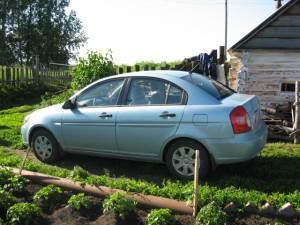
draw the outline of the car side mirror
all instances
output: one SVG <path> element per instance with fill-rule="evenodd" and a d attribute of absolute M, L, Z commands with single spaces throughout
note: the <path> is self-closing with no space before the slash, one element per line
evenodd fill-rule
<path fill-rule="evenodd" d="M 62 108 L 65 109 L 74 109 L 76 106 L 76 98 L 72 99 L 68 99 L 63 105 Z"/>

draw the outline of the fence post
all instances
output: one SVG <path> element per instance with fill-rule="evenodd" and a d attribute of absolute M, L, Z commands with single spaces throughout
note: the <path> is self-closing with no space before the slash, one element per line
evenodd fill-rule
<path fill-rule="evenodd" d="M 300 139 L 299 134 L 299 115 L 300 117 L 299 112 L 300 112 L 299 109 L 300 102 L 299 101 L 299 84 L 297 80 L 295 83 L 295 104 L 294 102 L 295 110 L 295 120 L 293 129 L 295 133 L 294 134 L 294 144 L 298 144 Z"/>
<path fill-rule="evenodd" d="M 15 86 L 16 86 L 16 67 L 13 67 L 12 70 L 12 85 Z"/>
<path fill-rule="evenodd" d="M 10 86 L 11 84 L 11 68 L 7 67 L 6 68 L 6 75 L 5 73 L 6 77 L 6 81 Z"/>
<path fill-rule="evenodd" d="M 17 85 L 20 86 L 21 85 L 20 74 L 21 70 L 20 72 L 20 67 L 18 67 L 17 70 L 17 80 L 16 78 L 17 82 Z"/>
<path fill-rule="evenodd" d="M 196 217 L 197 215 L 198 206 L 199 184 L 199 154 L 199 150 L 195 150 L 195 159 L 194 176 L 194 188 L 193 205 L 193 216 Z"/>
<path fill-rule="evenodd" d="M 1 66 L 1 76 L 0 80 L 1 78 L 1 83 L 4 84 L 5 80 L 4 74 L 5 72 L 3 66 Z"/>

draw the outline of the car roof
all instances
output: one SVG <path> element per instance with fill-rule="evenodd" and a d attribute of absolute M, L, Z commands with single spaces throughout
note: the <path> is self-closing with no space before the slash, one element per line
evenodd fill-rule
<path fill-rule="evenodd" d="M 138 76 L 143 76 L 156 77 L 160 77 L 163 75 L 164 77 L 167 76 L 179 78 L 183 77 L 189 74 L 189 72 L 185 71 L 167 70 L 152 70 L 150 71 L 144 71 L 134 72 L 126 73 L 118 75 L 114 75 L 114 77 L 126 77 L 133 76 L 131 77 Z"/>

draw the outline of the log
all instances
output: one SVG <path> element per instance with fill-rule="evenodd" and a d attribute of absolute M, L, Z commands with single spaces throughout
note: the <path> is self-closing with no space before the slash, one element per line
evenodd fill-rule
<path fill-rule="evenodd" d="M 184 202 L 157 196 L 140 194 L 136 193 L 127 193 L 124 191 L 103 186 L 93 186 L 88 184 L 84 185 L 78 182 L 68 179 L 49 175 L 40 173 L 23 170 L 21 174 L 24 177 L 29 179 L 33 182 L 49 185 L 50 184 L 56 185 L 64 188 L 76 191 L 81 192 L 100 197 L 110 195 L 116 192 L 120 192 L 123 193 L 125 198 L 130 199 L 136 201 L 141 204 L 144 205 L 157 208 L 168 208 L 176 212 L 190 214 L 194 213 L 192 207 L 188 206 L 186 202 Z M 4 167 L 12 170 L 12 173 L 19 174 L 20 169 L 15 168 Z"/>

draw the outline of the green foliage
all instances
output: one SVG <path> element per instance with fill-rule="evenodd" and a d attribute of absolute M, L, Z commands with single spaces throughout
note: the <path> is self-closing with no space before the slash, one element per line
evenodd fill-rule
<path fill-rule="evenodd" d="M 21 176 L 18 176 L 14 174 L 8 169 L 4 168 L 5 169 L 0 169 L 0 187 L 5 190 L 10 192 L 15 193 L 21 192 L 25 190 L 25 188 L 29 181 L 25 178 Z"/>
<path fill-rule="evenodd" d="M 69 176 L 71 178 L 76 181 L 77 181 L 81 182 L 86 180 L 90 175 L 88 171 L 84 170 L 82 167 L 78 166 L 74 166 L 74 167 Z"/>
<path fill-rule="evenodd" d="M 214 202 L 212 202 L 202 208 L 201 209 L 197 216 L 195 225 L 222 225 L 226 224 L 227 220 L 227 216 L 225 212 L 223 211 L 221 207 L 220 207 Z"/>
<path fill-rule="evenodd" d="M 5 224 L 2 218 L 0 218 L 0 225 L 5 225 Z"/>
<path fill-rule="evenodd" d="M 175 224 L 175 217 L 172 215 L 170 210 L 168 209 L 154 209 L 148 214 L 147 219 L 147 225 L 171 225 Z"/>
<path fill-rule="evenodd" d="M 17 203 L 9 208 L 7 212 L 7 219 L 11 225 L 28 225 L 32 223 L 33 217 L 37 216 L 41 213 L 41 209 L 36 205 L 31 203 Z"/>
<path fill-rule="evenodd" d="M 298 165 L 300 160 L 300 145 L 296 145 L 284 143 L 273 143 L 266 145 L 260 156 L 256 159 L 246 163 L 225 166 L 213 173 L 206 182 L 201 183 L 199 203 L 201 207 L 213 201 L 220 205 L 224 206 L 232 201 L 238 204 L 245 204 L 249 201 L 261 207 L 267 200 L 276 207 L 280 207 L 288 201 L 296 208 L 300 208 L 300 192 L 299 190 L 300 182 L 298 178 L 300 173 L 300 167 L 294 165 Z M 123 190 L 129 192 L 134 192 L 159 196 L 185 201 L 190 200 L 193 192 L 193 182 L 189 182 L 173 180 L 150 182 L 143 179 L 136 179 L 124 177 L 115 177 L 108 174 L 97 176 L 90 174 L 86 171 L 74 173 L 70 170 L 55 166 L 52 166 L 29 159 L 24 167 L 29 170 L 44 173 L 55 176 L 68 177 L 72 174 L 73 179 L 85 183 L 98 186 L 102 185 Z M 0 165 L 7 166 L 21 166 L 22 157 L 14 153 L 16 151 L 5 149 L 0 147 Z"/>
<path fill-rule="evenodd" d="M 72 52 L 80 47 L 86 40 L 82 27 L 81 22 L 77 17 L 75 11 L 69 9 L 68 11 L 70 0 L 45 0 L 41 1 L 37 0 L 24 1 L 12 0 L 3 0 L 0 9 L 0 19 L 2 22 L 0 29 L 1 36 L 0 41 L 0 65 L 15 64 L 33 64 L 35 55 L 39 55 L 39 62 L 47 66 L 50 62 L 68 63 L 68 60 L 74 56 Z"/>
<path fill-rule="evenodd" d="M 42 188 L 37 192 L 35 194 L 33 198 L 35 202 L 41 203 L 47 205 L 50 203 L 50 202 L 59 200 L 63 192 L 61 188 L 54 185 L 49 185 L 47 186 Z"/>
<path fill-rule="evenodd" d="M 123 220 L 131 213 L 135 211 L 136 206 L 136 202 L 124 198 L 123 194 L 116 192 L 104 200 L 103 205 L 103 211 L 104 213 L 114 210 L 117 215 Z"/>
<path fill-rule="evenodd" d="M 40 104 L 30 105 L 25 105 L 11 108 L 3 110 L 0 110 L 0 145 L 4 146 L 8 146 L 14 148 L 22 149 L 26 148 L 21 139 L 20 131 L 23 121 L 24 117 L 32 111 L 52 104 L 61 103 L 73 94 L 72 90 L 69 89 L 59 94 L 56 93 L 58 88 L 57 86 L 48 86 L 48 93 L 41 97 L 44 100 Z M 32 89 L 33 94 L 36 89 Z M 0 99 L 2 99 L 1 95 Z M 1 158 L 0 161 L 1 164 Z"/>
<path fill-rule="evenodd" d="M 1 101 L 0 102 L 0 109 L 1 109 L 14 106 L 18 104 L 18 105 L 23 104 L 30 99 L 34 99 L 38 98 L 45 92 L 47 87 L 41 83 L 42 84 L 38 84 L 34 83 L 36 84 L 20 85 L 22 86 L 1 85 L 0 88 L 0 97 Z"/>
<path fill-rule="evenodd" d="M 72 195 L 68 201 L 68 205 L 72 208 L 78 210 L 80 210 L 82 208 L 90 208 L 92 204 L 89 198 L 83 193 L 78 193 L 80 194 Z"/>
<path fill-rule="evenodd" d="M 74 94 L 73 90 L 72 89 L 68 89 L 58 94 L 53 95 L 53 93 L 46 92 L 41 98 L 42 98 L 42 102 L 40 103 L 40 107 L 46 107 L 51 105 L 63 103 L 70 97 Z"/>
<path fill-rule="evenodd" d="M 73 89 L 78 90 L 84 87 L 94 81 L 101 78 L 115 74 L 114 73 L 114 68 L 112 55 L 111 51 L 106 52 L 108 53 L 102 54 L 99 52 L 94 52 L 92 51 L 88 53 L 87 59 L 81 58 L 80 57 L 78 65 L 75 68 L 73 72 L 72 85 Z"/>
<path fill-rule="evenodd" d="M 0 214 L 7 211 L 7 209 L 17 202 L 17 199 L 10 193 L 2 189 L 0 189 Z"/>
<path fill-rule="evenodd" d="M 23 192 L 24 191 L 26 187 L 29 182 L 29 180 L 21 176 L 16 176 L 18 175 L 9 178 L 7 183 L 3 186 L 3 189 L 10 192 L 15 193 Z"/>

